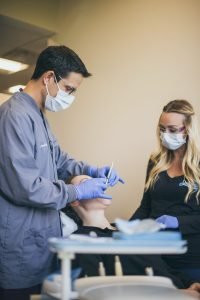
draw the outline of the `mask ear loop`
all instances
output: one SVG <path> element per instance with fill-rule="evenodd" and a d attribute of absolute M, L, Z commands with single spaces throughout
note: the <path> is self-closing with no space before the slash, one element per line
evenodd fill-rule
<path fill-rule="evenodd" d="M 55 81 L 59 91 L 60 90 L 61 90 L 58 84 L 55 74 L 54 75 Z"/>
<path fill-rule="evenodd" d="M 45 78 L 45 85 L 47 92 L 48 95 L 50 95 L 48 87 L 46 80 Z"/>

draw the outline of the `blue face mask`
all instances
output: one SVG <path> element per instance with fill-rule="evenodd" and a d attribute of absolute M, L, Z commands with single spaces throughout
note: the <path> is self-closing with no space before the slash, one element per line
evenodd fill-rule
<path fill-rule="evenodd" d="M 55 112 L 61 111 L 67 109 L 73 102 L 75 98 L 75 96 L 68 93 L 60 89 L 60 88 L 57 82 L 56 78 L 55 78 L 58 89 L 57 95 L 54 97 L 49 94 L 49 89 L 48 91 L 47 83 L 45 83 L 47 92 L 47 94 L 45 102 L 45 108 L 50 111 Z"/>

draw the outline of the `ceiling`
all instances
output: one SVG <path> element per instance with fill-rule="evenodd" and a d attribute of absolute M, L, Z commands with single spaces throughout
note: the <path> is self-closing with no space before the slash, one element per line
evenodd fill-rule
<path fill-rule="evenodd" d="M 45 29 L 26 23 L 20 21 L 6 16 L 0 15 L 1 40 L 0 49 L 0 57 L 14 60 L 30 65 L 28 69 L 12 74 L 4 75 L 6 74 L 0 74 L 0 93 L 7 93 L 7 89 L 12 86 L 20 84 L 25 85 L 30 79 L 33 72 L 35 63 L 38 55 L 48 44 L 48 39 L 56 33 Z"/>

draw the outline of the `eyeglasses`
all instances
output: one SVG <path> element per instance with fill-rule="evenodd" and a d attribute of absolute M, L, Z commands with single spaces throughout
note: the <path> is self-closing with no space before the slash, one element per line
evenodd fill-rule
<path fill-rule="evenodd" d="M 76 92 L 76 88 L 70 86 L 66 84 L 65 85 L 65 89 L 67 93 L 71 94 L 75 92 Z M 58 75 L 60 79 L 65 81 L 64 77 L 63 79 L 58 73 Z"/>
<path fill-rule="evenodd" d="M 173 133 L 175 134 L 180 133 L 185 130 L 185 126 L 179 128 L 171 127 L 163 128 L 165 127 L 159 127 L 160 132 L 164 132 Z"/>

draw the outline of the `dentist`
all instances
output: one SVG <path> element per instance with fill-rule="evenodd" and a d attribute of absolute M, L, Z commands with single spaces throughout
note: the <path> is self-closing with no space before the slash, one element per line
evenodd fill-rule
<path fill-rule="evenodd" d="M 48 249 L 48 238 L 53 236 L 58 237 L 62 235 L 59 211 L 68 204 L 77 200 L 81 201 L 85 199 L 101 198 L 112 199 L 104 193 L 107 187 L 106 180 L 109 170 L 108 166 L 98 168 L 76 160 L 61 150 L 50 128 L 45 115 L 46 110 L 57 112 L 68 108 L 75 98 L 74 93 L 84 79 L 91 75 L 77 54 L 65 46 L 52 46 L 47 48 L 39 55 L 33 75 L 23 92 L 17 92 L 6 102 L 0 108 L 0 217 L 0 299 L 28 300 L 30 294 L 39 293 L 42 281 L 47 274 L 57 267 L 53 255 Z M 75 186 L 71 184 L 65 184 L 66 180 L 73 176 L 85 174 L 93 178 Z M 112 186 L 122 180 L 113 169 L 108 184 Z"/>

